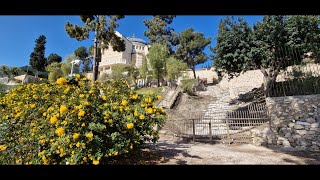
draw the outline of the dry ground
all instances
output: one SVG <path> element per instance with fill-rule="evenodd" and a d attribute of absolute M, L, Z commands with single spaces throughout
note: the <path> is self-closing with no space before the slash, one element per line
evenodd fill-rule
<path fill-rule="evenodd" d="M 145 164 L 150 164 L 165 165 L 169 164 L 174 165 L 209 165 L 232 164 L 243 164 L 241 165 L 252 164 L 280 165 L 289 164 L 293 165 L 316 164 L 320 165 L 320 153 L 299 151 L 292 149 L 288 149 L 273 147 L 268 147 L 256 146 L 249 144 L 230 145 L 203 143 L 195 142 L 195 143 L 182 140 L 169 135 L 160 135 L 159 142 L 154 145 L 150 144 L 143 150 L 141 160 L 143 160 Z"/>

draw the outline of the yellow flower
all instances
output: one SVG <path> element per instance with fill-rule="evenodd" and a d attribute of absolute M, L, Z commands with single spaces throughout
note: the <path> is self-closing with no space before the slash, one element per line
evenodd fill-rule
<path fill-rule="evenodd" d="M 137 99 L 138 98 L 138 94 L 134 94 L 133 96 L 132 94 L 132 99 Z"/>
<path fill-rule="evenodd" d="M 133 149 L 133 144 L 131 144 L 130 147 L 130 149 Z"/>
<path fill-rule="evenodd" d="M 139 117 L 139 119 L 143 120 L 144 118 L 145 120 L 145 117 L 142 113 Z"/>
<path fill-rule="evenodd" d="M 127 123 L 127 127 L 128 129 L 132 129 L 134 126 L 134 124 L 132 123 Z"/>
<path fill-rule="evenodd" d="M 84 135 L 90 140 L 94 139 L 93 138 L 93 133 L 91 132 Z"/>
<path fill-rule="evenodd" d="M 78 79 L 80 79 L 80 74 L 76 74 L 75 77 Z"/>
<path fill-rule="evenodd" d="M 153 113 L 153 109 L 152 108 L 148 108 L 147 111 L 147 113 L 152 114 Z"/>
<path fill-rule="evenodd" d="M 91 90 L 90 89 L 89 94 L 93 94 L 93 92 L 95 91 Z"/>
<path fill-rule="evenodd" d="M 122 100 L 121 105 L 126 106 L 128 103 L 126 100 Z"/>
<path fill-rule="evenodd" d="M 78 114 L 78 117 L 83 117 L 85 115 L 85 111 L 81 110 L 80 110 Z"/>
<path fill-rule="evenodd" d="M 83 104 L 86 106 L 90 105 L 89 104 L 89 102 L 87 101 Z"/>
<path fill-rule="evenodd" d="M 66 94 L 69 92 L 70 88 L 69 87 L 65 89 L 63 93 Z"/>
<path fill-rule="evenodd" d="M 81 145 L 81 143 L 79 142 L 77 142 L 76 147 L 80 147 Z"/>
<path fill-rule="evenodd" d="M 114 120 L 110 119 L 109 118 L 108 123 L 112 124 L 114 122 L 112 121 Z"/>
<path fill-rule="evenodd" d="M 8 148 L 4 145 L 0 145 L 0 150 L 2 151 L 4 151 Z"/>
<path fill-rule="evenodd" d="M 65 105 L 61 105 L 60 108 L 60 114 L 66 113 L 68 110 L 66 106 Z"/>
<path fill-rule="evenodd" d="M 80 134 L 78 133 L 74 133 L 73 136 L 74 141 L 75 140 L 79 138 Z"/>
<path fill-rule="evenodd" d="M 82 123 L 81 126 L 84 127 L 85 125 L 85 123 Z"/>
<path fill-rule="evenodd" d="M 64 128 L 60 127 L 58 128 L 57 128 L 55 132 L 58 136 L 62 136 L 64 133 Z"/>
<path fill-rule="evenodd" d="M 99 164 L 99 160 L 93 160 L 93 165 L 98 165 Z"/>
<path fill-rule="evenodd" d="M 46 115 L 47 117 L 47 113 L 45 111 L 42 115 L 45 117 Z"/>
<path fill-rule="evenodd" d="M 161 99 L 161 96 L 159 95 L 157 95 L 157 99 Z"/>
<path fill-rule="evenodd" d="M 67 83 L 66 79 L 62 77 L 62 78 L 57 79 L 56 83 L 59 85 L 63 85 Z"/>
<path fill-rule="evenodd" d="M 103 100 L 107 100 L 107 98 L 104 94 L 102 97 Z"/>
<path fill-rule="evenodd" d="M 80 98 L 84 98 L 85 95 L 84 94 L 80 94 L 79 96 Z"/>
<path fill-rule="evenodd" d="M 136 116 L 138 116 L 138 111 L 136 109 L 134 112 L 134 116 L 138 117 Z"/>
<path fill-rule="evenodd" d="M 35 103 L 29 105 L 31 106 L 29 107 L 34 108 L 35 107 Z"/>
<path fill-rule="evenodd" d="M 55 124 L 58 120 L 56 116 L 54 116 L 50 118 L 50 122 L 51 124 Z"/>
<path fill-rule="evenodd" d="M 114 156 L 117 156 L 118 155 L 118 151 L 115 151 L 114 154 Z"/>

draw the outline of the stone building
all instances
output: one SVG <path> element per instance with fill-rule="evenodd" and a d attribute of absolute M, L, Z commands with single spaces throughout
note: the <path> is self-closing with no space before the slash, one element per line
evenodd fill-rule
<path fill-rule="evenodd" d="M 128 38 L 124 36 L 118 32 L 115 33 L 124 40 L 126 49 L 122 52 L 113 51 L 112 47 L 103 50 L 101 56 L 101 61 L 99 64 L 99 74 L 101 75 L 105 73 L 110 74 L 112 71 L 112 65 L 117 64 L 133 65 L 137 67 L 138 68 L 142 66 L 143 62 L 146 58 L 146 56 L 150 47 L 147 42 L 142 39 L 134 37 L 134 34 L 132 37 L 128 37 Z"/>

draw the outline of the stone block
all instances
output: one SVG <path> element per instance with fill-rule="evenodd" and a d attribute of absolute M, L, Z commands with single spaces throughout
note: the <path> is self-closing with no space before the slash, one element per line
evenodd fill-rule
<path fill-rule="evenodd" d="M 296 133 L 302 136 L 306 134 L 308 132 L 305 130 L 296 130 Z"/>
<path fill-rule="evenodd" d="M 307 117 L 306 122 L 311 123 L 315 123 L 317 121 L 313 118 L 308 118 Z"/>
<path fill-rule="evenodd" d="M 304 129 L 304 126 L 298 124 L 294 126 L 294 129 L 299 130 Z"/>

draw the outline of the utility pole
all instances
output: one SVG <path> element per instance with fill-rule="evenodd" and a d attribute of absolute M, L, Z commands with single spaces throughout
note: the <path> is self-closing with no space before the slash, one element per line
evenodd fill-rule
<path fill-rule="evenodd" d="M 94 82 L 96 81 L 98 77 L 98 73 L 99 61 L 100 61 L 99 57 L 98 57 L 100 53 L 98 53 L 98 45 L 99 41 L 97 37 L 98 37 L 98 29 L 99 19 L 99 15 L 97 15 L 95 30 L 94 48 L 94 57 L 93 70 L 93 74 L 92 81 Z"/>

